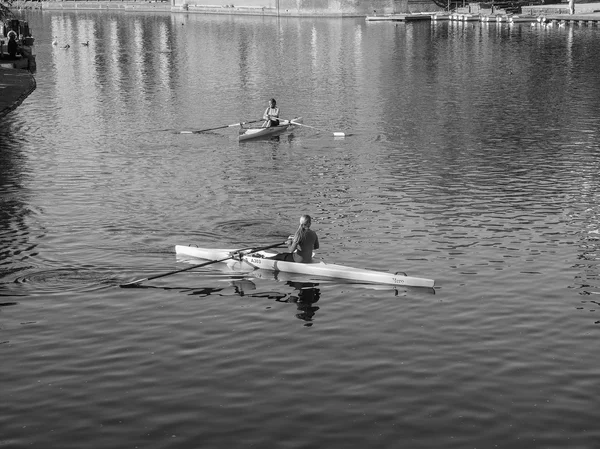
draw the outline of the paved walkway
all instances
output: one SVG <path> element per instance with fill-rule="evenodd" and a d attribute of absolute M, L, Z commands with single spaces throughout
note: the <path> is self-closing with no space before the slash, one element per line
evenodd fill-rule
<path fill-rule="evenodd" d="M 36 82 L 34 76 L 29 72 L 25 70 L 0 68 L 0 119 L 20 105 L 36 88 Z"/>

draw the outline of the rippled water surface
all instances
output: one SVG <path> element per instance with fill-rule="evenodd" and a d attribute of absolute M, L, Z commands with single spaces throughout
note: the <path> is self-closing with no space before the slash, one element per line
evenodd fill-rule
<path fill-rule="evenodd" d="M 0 122 L 0 367 L 2 382 L 0 446 L 50 448 L 271 448 L 592 448 L 598 445 L 600 298 L 600 135 L 599 29 L 584 27 L 543 28 L 472 23 L 368 23 L 360 19 L 304 19 L 97 12 L 28 12 L 37 47 L 37 91 Z M 212 247 L 242 247 L 277 243 L 293 232 L 301 213 L 311 213 L 322 246 L 318 255 L 327 261 L 436 279 L 436 290 L 370 286 L 268 273 L 234 273 L 217 264 L 144 282 L 141 288 L 120 288 L 119 284 L 187 267 L 173 254 L 176 243 Z M 276 97 L 284 118 L 303 116 L 305 124 L 274 139 L 238 143 L 236 126 L 193 135 L 179 133 L 260 119 L 270 97 Z"/>

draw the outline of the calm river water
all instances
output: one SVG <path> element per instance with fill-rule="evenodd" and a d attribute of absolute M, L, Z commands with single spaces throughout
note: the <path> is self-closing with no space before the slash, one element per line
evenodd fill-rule
<path fill-rule="evenodd" d="M 0 368 L 2 383 L 0 448 L 131 448 L 593 448 L 600 442 L 600 219 L 600 79 L 598 75 L 600 32 L 597 28 L 457 23 L 368 23 L 360 19 L 293 19 L 112 12 L 28 12 L 37 47 L 37 91 L 0 123 Z M 436 289 L 386 288 L 259 273 L 237 275 L 215 265 L 142 283 L 143 288 L 123 289 L 118 284 L 187 267 L 173 254 L 176 243 L 222 248 L 273 244 L 293 232 L 301 213 L 311 213 L 322 247 L 318 254 L 327 261 L 436 279 Z M 276 97 L 284 118 L 303 116 L 305 125 L 272 140 L 238 143 L 236 127 L 189 135 L 179 130 L 209 128 L 260 118 L 270 97 Z"/>

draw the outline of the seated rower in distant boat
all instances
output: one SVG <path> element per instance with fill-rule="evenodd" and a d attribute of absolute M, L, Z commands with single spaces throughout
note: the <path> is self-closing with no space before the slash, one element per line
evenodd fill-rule
<path fill-rule="evenodd" d="M 266 110 L 263 116 L 263 119 L 266 120 L 262 127 L 271 127 L 279 125 L 279 108 L 276 107 L 276 101 L 273 97 L 269 102 L 269 106 Z"/>
<path fill-rule="evenodd" d="M 312 230 L 310 229 L 312 218 L 308 215 L 302 215 L 300 219 L 300 224 L 295 234 L 289 237 L 288 240 L 289 253 L 280 253 L 274 256 L 270 257 L 270 259 L 281 260 L 291 262 L 297 262 L 308 263 L 312 262 L 312 254 L 314 250 L 319 248 L 319 243 L 317 234 Z"/>

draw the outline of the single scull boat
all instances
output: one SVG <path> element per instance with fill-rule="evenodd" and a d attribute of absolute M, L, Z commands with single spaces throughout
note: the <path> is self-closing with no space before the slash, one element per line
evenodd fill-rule
<path fill-rule="evenodd" d="M 294 125 L 294 122 L 298 123 L 302 121 L 301 117 L 290 120 L 280 120 L 280 125 L 265 128 L 263 127 L 241 128 L 239 132 L 239 141 L 276 136 L 286 131 L 290 127 Z"/>
<path fill-rule="evenodd" d="M 240 256 L 225 262 L 229 265 L 233 265 L 241 271 L 260 269 L 300 274 L 314 276 L 344 279 L 352 281 L 390 285 L 433 288 L 435 281 L 430 279 L 420 278 L 408 276 L 403 273 L 395 274 L 351 267 L 327 263 L 314 259 L 312 263 L 301 263 L 281 261 L 267 258 L 277 253 L 265 250 L 251 253 L 242 251 Z M 177 255 L 182 256 L 215 261 L 226 259 L 239 250 L 232 249 L 211 249 L 177 245 L 175 249 Z"/>

